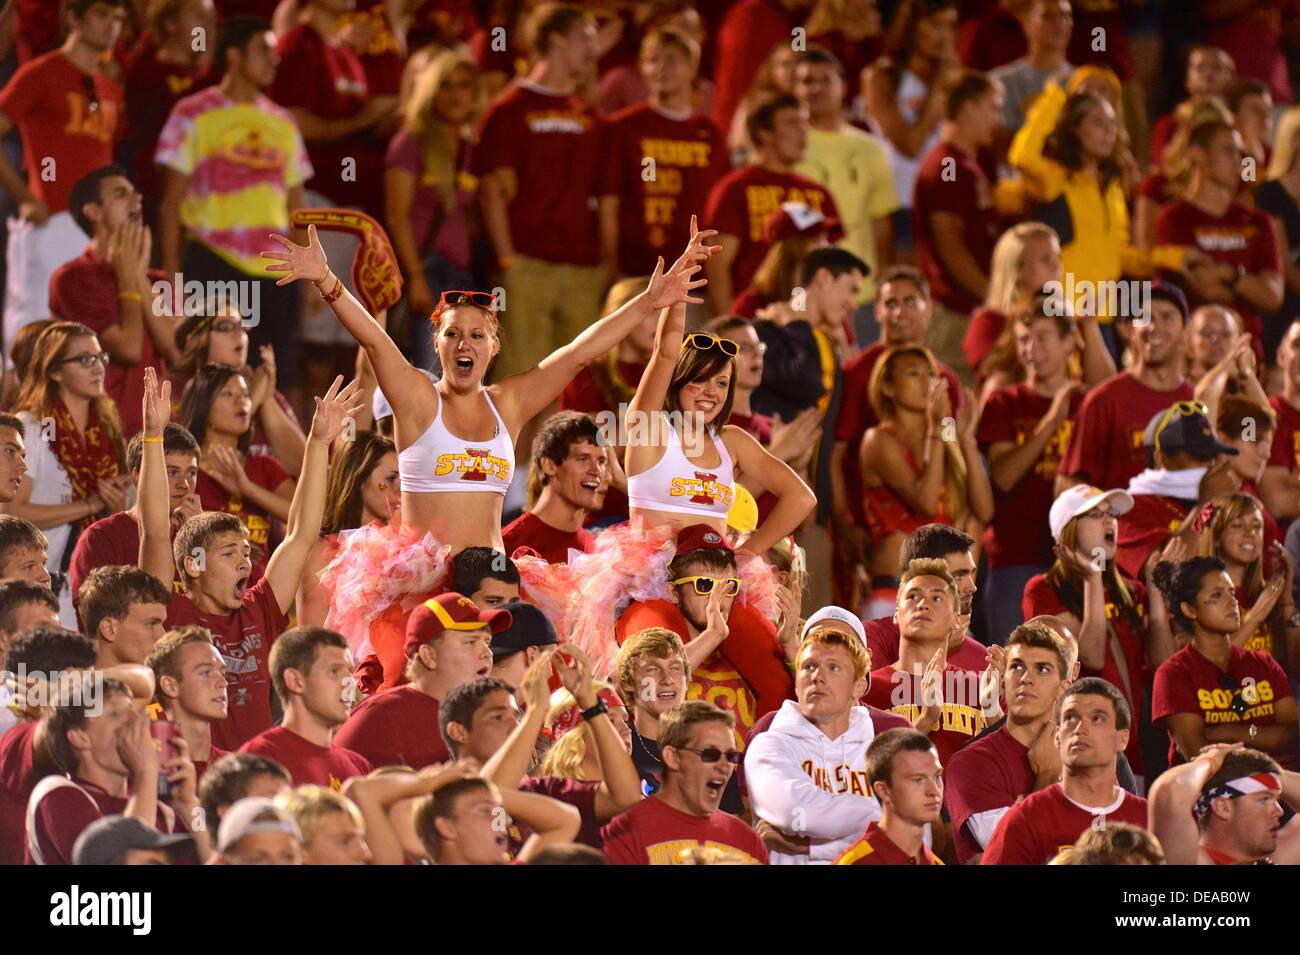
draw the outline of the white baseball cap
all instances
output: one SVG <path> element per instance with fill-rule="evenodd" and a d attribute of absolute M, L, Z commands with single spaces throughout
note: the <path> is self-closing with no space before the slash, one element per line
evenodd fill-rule
<path fill-rule="evenodd" d="M 233 803 L 222 818 L 218 829 L 217 844 L 218 851 L 225 853 L 247 835 L 264 832 L 277 832 L 289 835 L 301 843 L 302 839 L 301 831 L 293 817 L 269 798 L 259 797 L 248 797 Z"/>
<path fill-rule="evenodd" d="M 1070 487 L 1061 493 L 1054 501 L 1049 512 L 1049 525 L 1053 540 L 1059 543 L 1062 531 L 1071 520 L 1095 508 L 1104 502 L 1109 502 L 1116 517 L 1131 511 L 1134 505 L 1133 497 L 1126 490 L 1114 489 L 1105 491 L 1090 485 L 1082 484 Z"/>
<path fill-rule="evenodd" d="M 805 639 L 809 632 L 819 624 L 829 621 L 835 621 L 848 625 L 859 638 L 865 646 L 869 646 L 862 621 L 857 615 L 839 606 L 829 605 L 818 610 L 806 620 L 800 634 L 800 639 Z"/>

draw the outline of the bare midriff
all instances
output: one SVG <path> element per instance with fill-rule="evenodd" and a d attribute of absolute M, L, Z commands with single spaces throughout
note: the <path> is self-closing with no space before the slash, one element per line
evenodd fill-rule
<path fill-rule="evenodd" d="M 501 523 L 505 496 L 494 493 L 472 492 L 445 492 L 437 493 L 404 491 L 401 496 L 401 522 L 404 529 L 431 533 L 439 543 L 451 547 L 453 554 L 469 547 L 488 547 L 504 551 Z"/>
<path fill-rule="evenodd" d="M 707 517 L 700 515 L 632 507 L 629 511 L 629 523 L 634 529 L 644 530 L 667 525 L 678 529 L 697 524 L 707 524 L 725 537 L 726 529 L 726 520 L 722 517 Z"/>

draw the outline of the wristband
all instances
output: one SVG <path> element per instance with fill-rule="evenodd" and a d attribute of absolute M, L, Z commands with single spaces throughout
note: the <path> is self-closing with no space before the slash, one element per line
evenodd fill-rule
<path fill-rule="evenodd" d="M 119 300 L 128 301 L 139 303 L 143 301 L 142 296 L 139 292 L 129 291 L 121 291 L 117 293 L 117 297 Z"/>
<path fill-rule="evenodd" d="M 583 720 L 588 722 L 597 717 L 608 713 L 608 706 L 606 702 L 603 698 L 598 697 L 596 704 L 589 708 L 581 711 L 580 715 Z"/>
<path fill-rule="evenodd" d="M 164 440 L 162 436 L 154 437 L 144 436 L 146 437 L 142 437 L 142 443 L 157 443 L 161 444 Z"/>
<path fill-rule="evenodd" d="M 341 296 L 344 290 L 343 282 L 335 275 L 335 284 L 333 288 L 328 294 L 323 294 L 324 303 L 331 304 Z"/>

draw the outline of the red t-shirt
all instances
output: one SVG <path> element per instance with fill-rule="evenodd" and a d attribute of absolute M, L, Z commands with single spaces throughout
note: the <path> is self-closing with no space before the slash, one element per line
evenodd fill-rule
<path fill-rule="evenodd" d="M 991 185 L 987 176 L 976 161 L 947 141 L 939 141 L 925 156 L 918 167 L 913 198 L 913 223 L 919 263 L 931 283 L 934 298 L 950 309 L 962 313 L 969 313 L 981 304 L 980 299 L 959 283 L 939 256 L 930 217 L 935 212 L 945 212 L 960 216 L 961 224 L 960 240 L 973 258 L 977 266 L 987 274 L 999 232 Z"/>
<path fill-rule="evenodd" d="M 230 753 L 214 745 L 211 745 L 209 759 L 205 761 L 194 760 L 194 764 L 196 772 L 196 785 L 202 782 L 203 777 L 209 767 L 218 760 Z"/>
<path fill-rule="evenodd" d="M 358 706 L 334 736 L 334 744 L 359 754 L 375 766 L 404 765 L 417 770 L 433 764 L 445 762 L 450 756 L 439 727 L 439 701 L 408 684 L 384 690 L 369 697 Z"/>
<path fill-rule="evenodd" d="M 1028 760 L 1028 748 L 1014 738 L 1005 726 L 955 753 L 950 763 L 945 765 L 945 804 L 951 820 L 957 859 L 962 863 L 984 850 L 964 825 L 975 814 L 1008 808 L 1032 791 L 1035 777 Z"/>
<path fill-rule="evenodd" d="M 890 666 L 898 660 L 901 638 L 899 625 L 890 617 L 883 617 L 864 622 L 872 668 L 880 668 Z M 957 650 L 949 650 L 948 663 L 957 669 L 978 672 L 982 672 L 986 665 L 985 658 L 987 647 L 967 633 Z"/>
<path fill-rule="evenodd" d="M 269 97 L 285 109 L 304 108 L 324 120 L 350 119 L 360 113 L 373 96 L 362 64 L 348 44 L 327 42 L 309 23 L 299 23 L 280 37 L 277 45 L 280 61 Z M 368 130 L 337 140 L 308 142 L 308 152 L 314 175 L 306 186 L 340 206 L 359 207 L 375 215 L 382 215 L 381 205 L 385 142 Z"/>
<path fill-rule="evenodd" d="M 549 525 L 529 510 L 507 526 L 502 533 L 506 555 L 512 555 L 518 547 L 530 547 L 549 563 L 556 564 L 568 563 L 568 550 L 572 549 L 588 553 L 594 545 L 594 538 L 581 527 L 575 532 L 565 532 Z"/>
<path fill-rule="evenodd" d="M 366 45 L 353 49 L 364 70 L 368 87 L 373 95 L 399 95 L 406 59 L 389 22 L 386 10 L 386 0 L 371 0 L 369 6 L 362 0 L 357 10 L 344 15 L 341 23 L 345 26 L 355 23 L 372 31 Z M 419 48 L 412 45 L 411 50 Z"/>
<path fill-rule="evenodd" d="M 58 45 L 62 33 L 61 4 L 51 4 L 48 0 L 17 0 L 16 37 L 20 63 L 25 63 L 35 56 L 46 52 Z"/>
<path fill-rule="evenodd" d="M 58 50 L 53 50 L 22 65 L 0 92 L 0 110 L 20 131 L 29 191 L 47 205 L 51 214 L 66 210 L 73 185 L 96 168 L 113 163 L 113 144 L 117 135 L 123 100 L 123 90 L 100 70 L 92 77 L 81 72 Z M 92 111 L 88 88 L 93 87 L 98 107 Z"/>
<path fill-rule="evenodd" d="M 597 112 L 578 95 L 549 93 L 521 80 L 508 87 L 486 111 L 470 168 L 480 178 L 505 167 L 515 172 L 517 188 L 508 208 L 511 235 L 516 253 L 549 262 L 589 266 L 599 263 L 598 221 L 593 207 L 604 151 L 604 130 Z"/>
<path fill-rule="evenodd" d="M 963 353 L 970 367 L 978 373 L 979 365 L 991 352 L 1006 327 L 1006 317 L 1002 312 L 989 308 L 978 308 L 972 314 L 962 344 Z"/>
<path fill-rule="evenodd" d="M 1281 272 L 1282 262 L 1271 220 L 1267 214 L 1233 201 L 1224 216 L 1212 216 L 1183 199 L 1167 205 L 1159 214 L 1156 221 L 1156 239 L 1157 243 L 1196 247 L 1217 262 L 1243 267 L 1248 273 L 1267 271 Z M 1241 314 L 1244 330 L 1252 334 L 1257 349 L 1261 349 L 1262 322 L 1258 313 L 1238 296 L 1233 307 Z M 1189 293 L 1193 307 L 1202 303 Z"/>
<path fill-rule="evenodd" d="M 941 763 L 946 766 L 956 752 L 984 731 L 987 721 L 979 704 L 978 673 L 959 668 L 948 662 L 943 687 L 945 699 L 939 727 L 929 734 L 939 754 Z M 921 674 L 907 673 L 888 666 L 872 671 L 871 686 L 860 702 L 897 714 L 912 724 L 921 711 L 920 700 Z"/>
<path fill-rule="evenodd" d="M 1148 825 L 1147 800 L 1122 790 L 1119 804 L 1109 813 L 1094 813 L 1076 804 L 1065 795 L 1061 785 L 1057 783 L 1031 795 L 1012 807 L 999 823 L 981 860 L 982 865 L 1044 865 L 1063 850 L 1072 847 L 1080 835 L 1100 818 L 1102 822 L 1117 821 L 1128 823 L 1145 829 Z"/>
<path fill-rule="evenodd" d="M 848 446 L 844 458 L 844 475 L 851 514 L 860 525 L 865 521 L 862 505 L 863 495 L 859 462 L 859 452 L 863 437 L 867 430 L 880 422 L 868 398 L 868 389 L 872 373 L 886 346 L 879 342 L 870 346 L 843 365 L 842 372 L 842 392 L 843 396 L 835 424 L 834 437 L 837 442 L 846 442 Z M 953 371 L 940 362 L 939 369 L 948 382 L 950 400 L 954 411 L 960 408 L 964 399 L 961 381 Z"/>
<path fill-rule="evenodd" d="M 262 549 L 268 557 L 272 549 L 272 530 L 279 534 L 278 521 L 251 501 L 246 501 L 241 495 L 228 492 L 205 472 L 200 471 L 197 482 L 197 492 L 205 511 L 217 511 L 232 514 L 242 519 L 248 529 L 251 543 Z M 244 460 L 246 474 L 253 483 L 267 491 L 274 491 L 286 480 L 293 478 L 275 457 L 248 453 Z M 253 579 L 260 578 L 260 571 Z"/>
<path fill-rule="evenodd" d="M 81 322 L 99 334 L 120 324 L 117 284 L 112 266 L 97 255 L 92 244 L 80 256 L 62 265 L 52 274 L 49 284 L 49 305 L 52 316 L 57 320 Z M 144 369 L 152 366 L 162 375 L 166 374 L 165 366 L 159 357 L 147 323 L 142 338 L 141 359 L 130 365 L 111 360 L 105 372 L 104 386 L 107 396 L 115 402 L 120 416 L 123 435 L 128 439 L 143 429 L 142 412 Z M 167 278 L 160 270 L 149 270 L 150 281 L 158 281 Z M 143 306 L 147 310 L 153 303 L 146 297 Z"/>
<path fill-rule="evenodd" d="M 1230 691 L 1219 684 L 1225 673 L 1190 644 L 1174 654 L 1157 668 L 1153 684 L 1152 721 L 1158 723 L 1175 714 L 1189 713 L 1201 716 L 1207 726 L 1232 723 L 1254 724 L 1263 727 L 1277 723 L 1275 701 L 1293 696 L 1290 682 L 1281 666 L 1269 655 L 1232 646 L 1225 682 L 1234 687 Z M 1240 695 L 1249 705 L 1243 714 L 1233 712 L 1232 705 L 1239 688 L 1249 688 L 1252 680 L 1256 699 L 1253 703 L 1244 689 Z M 1165 722 L 1170 734 L 1169 762 L 1172 766 L 1184 762 L 1173 738 L 1171 723 Z M 1281 762 L 1293 769 L 1297 761 L 1294 756 Z"/>
<path fill-rule="evenodd" d="M 227 667 L 229 709 L 227 719 L 212 725 L 212 743 L 225 751 L 234 751 L 250 738 L 271 727 L 269 656 L 271 646 L 287 626 L 288 619 L 280 607 L 268 580 L 264 578 L 246 590 L 241 608 L 233 613 L 224 615 L 205 613 L 197 609 L 186 593 L 175 596 L 168 609 L 166 624 L 168 630 L 189 624 L 196 624 L 207 628 Z"/>
<path fill-rule="evenodd" d="M 866 832 L 859 840 L 848 847 L 835 861 L 835 865 L 943 865 L 928 847 L 922 845 L 919 857 L 909 856 L 893 842 L 875 820 L 868 824 Z"/>
<path fill-rule="evenodd" d="M 703 213 L 712 186 L 731 168 L 723 136 L 709 118 L 698 112 L 684 119 L 674 118 L 646 103 L 628 108 L 609 119 L 608 130 L 609 150 L 600 181 L 600 194 L 619 197 L 619 269 L 624 276 L 650 275 L 659 256 L 669 265 L 689 239 L 690 215 Z M 653 168 L 644 160 L 653 159 Z"/>
<path fill-rule="evenodd" d="M 370 773 L 374 767 L 362 755 L 336 744 L 323 748 L 283 726 L 277 726 L 261 733 L 246 742 L 239 748 L 240 752 L 257 754 L 274 760 L 284 766 L 290 775 L 293 785 L 315 784 L 329 788 L 335 792 L 341 792 L 343 782 L 352 777 Z"/>
<path fill-rule="evenodd" d="M 87 827 L 104 816 L 125 814 L 130 798 L 112 795 L 85 780 L 77 780 L 74 785 L 60 786 L 46 793 L 34 809 L 34 833 L 45 865 L 71 865 L 76 840 Z M 180 832 L 174 813 L 165 812 L 160 801 L 155 820 L 155 828 L 162 833 Z M 24 846 L 26 864 L 33 864 L 30 853 Z"/>
<path fill-rule="evenodd" d="M 520 791 L 544 795 L 573 806 L 578 809 L 581 819 L 581 825 L 575 841 L 600 850 L 604 845 L 601 833 L 603 826 L 596 813 L 596 798 L 601 782 L 580 781 L 552 776 L 533 776 L 525 775 L 519 787 Z"/>
<path fill-rule="evenodd" d="M 1119 519 L 1116 562 L 1125 576 L 1133 578 L 1140 576 L 1143 566 L 1151 553 L 1163 547 L 1171 535 L 1182 523 L 1188 512 L 1189 503 L 1175 498 L 1159 495 L 1133 495 L 1134 507 Z"/>
<path fill-rule="evenodd" d="M 737 852 L 748 860 L 765 865 L 769 864 L 768 852 L 760 837 L 749 827 L 732 815 L 719 811 L 702 818 L 674 809 L 657 796 L 652 796 L 611 820 L 601 831 L 606 856 L 613 865 L 681 865 L 678 856 L 685 848 L 708 847 Z"/>
<path fill-rule="evenodd" d="M 991 569 L 1019 565 L 1049 566 L 1052 559 L 1052 542 L 1047 519 L 1055 498 L 1054 484 L 1062 456 L 1083 400 L 1082 394 L 1075 394 L 1070 401 L 1069 416 L 1059 424 L 1036 463 L 1009 492 L 1004 492 L 994 483 L 995 512 L 983 541 Z M 1038 395 L 1026 382 L 994 391 L 985 403 L 978 426 L 977 441 L 985 455 L 993 443 L 1010 442 L 1017 447 L 1026 443 L 1033 435 L 1052 404 L 1052 398 Z"/>
<path fill-rule="evenodd" d="M 26 807 L 33 789 L 42 776 L 35 767 L 34 740 L 39 721 L 28 720 L 11 727 L 0 739 L 0 865 L 22 865 L 25 857 Z"/>
<path fill-rule="evenodd" d="M 1129 614 L 1122 611 L 1108 595 L 1106 602 L 1107 622 L 1114 632 L 1115 641 L 1107 640 L 1104 663 L 1101 670 L 1096 671 L 1083 667 L 1083 676 L 1101 676 L 1122 692 L 1129 704 L 1133 725 L 1128 746 L 1125 753 L 1135 773 L 1141 774 L 1143 762 L 1137 727 L 1144 697 L 1145 673 L 1145 643 L 1141 628 L 1134 623 Z M 1068 611 L 1044 574 L 1032 578 L 1026 586 L 1022 606 L 1025 619 L 1044 614 L 1058 615 Z M 1146 591 L 1143 585 L 1125 576 L 1124 582 L 1134 602 L 1139 618 L 1145 620 Z M 1120 660 L 1115 647 L 1116 641 L 1124 659 Z"/>
<path fill-rule="evenodd" d="M 1193 398 L 1193 385 L 1185 380 L 1174 390 L 1166 392 L 1152 390 L 1135 378 L 1131 372 L 1123 371 L 1092 389 L 1081 404 L 1059 468 L 1061 473 L 1077 477 L 1104 490 L 1127 488 L 1129 480 L 1147 468 L 1142 434 L 1152 417 L 1172 404 Z"/>
<path fill-rule="evenodd" d="M 78 536 L 69 568 L 70 585 L 75 607 L 78 602 L 79 590 L 86 577 L 96 568 L 110 566 L 137 566 L 139 558 L 140 530 L 135 518 L 129 512 L 121 511 L 101 519 L 92 524 Z M 183 586 L 178 577 L 173 580 L 173 594 L 183 594 Z M 254 580 L 261 577 L 261 567 L 258 567 Z"/>
<path fill-rule="evenodd" d="M 827 217 L 839 219 L 839 214 L 830 192 L 820 184 L 797 174 L 773 172 L 756 165 L 750 165 L 732 171 L 716 182 L 709 196 L 701 227 L 715 229 L 721 234 L 737 237 L 741 243 L 731 269 L 732 287 L 737 294 L 747 288 L 771 245 L 764 238 L 764 224 L 771 213 L 787 202 L 800 203 Z"/>
<path fill-rule="evenodd" d="M 1291 406 L 1282 395 L 1270 397 L 1269 403 L 1278 418 L 1270 453 L 1268 465 L 1281 467 L 1293 472 L 1300 467 L 1300 412 Z"/>

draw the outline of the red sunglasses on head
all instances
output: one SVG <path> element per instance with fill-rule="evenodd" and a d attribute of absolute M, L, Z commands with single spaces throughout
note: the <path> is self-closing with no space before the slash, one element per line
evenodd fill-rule
<path fill-rule="evenodd" d="M 483 308 L 496 310 L 496 297 L 492 292 L 461 290 L 449 290 L 443 292 L 440 297 L 438 306 L 439 310 L 464 304 L 471 304 Z"/>

